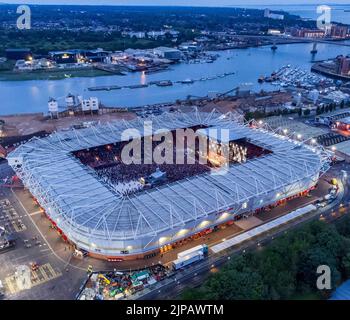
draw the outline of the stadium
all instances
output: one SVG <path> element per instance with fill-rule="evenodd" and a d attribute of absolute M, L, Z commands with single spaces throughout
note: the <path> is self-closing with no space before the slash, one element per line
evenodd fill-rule
<path fill-rule="evenodd" d="M 292 140 L 286 135 L 280 135 L 255 122 L 246 123 L 234 114 L 202 113 L 195 110 L 190 113 L 173 112 L 141 119 L 96 125 L 84 129 L 56 132 L 44 138 L 33 138 L 10 153 L 7 158 L 9 163 L 23 183 L 44 210 L 46 215 L 61 234 L 64 239 L 74 244 L 78 249 L 87 251 L 91 256 L 104 259 L 129 259 L 148 258 L 158 253 L 163 247 L 195 235 L 202 234 L 219 226 L 228 223 L 243 214 L 248 214 L 266 206 L 304 194 L 317 185 L 320 175 L 329 168 L 329 155 L 320 147 L 309 141 L 303 142 Z M 142 141 L 165 129 L 173 133 L 178 129 L 201 129 L 200 136 L 215 147 L 204 156 L 208 161 L 204 164 L 195 159 L 193 164 L 123 164 L 120 158 L 121 151 L 129 140 L 123 137 L 123 132 L 129 129 L 144 132 L 145 120 L 152 121 L 152 132 L 140 137 Z M 220 149 L 228 145 L 228 165 L 225 174 L 214 174 L 221 165 Z M 211 137 L 207 128 L 226 129 L 229 133 L 225 140 Z M 185 153 L 188 160 L 190 154 L 199 156 L 196 149 Z"/>

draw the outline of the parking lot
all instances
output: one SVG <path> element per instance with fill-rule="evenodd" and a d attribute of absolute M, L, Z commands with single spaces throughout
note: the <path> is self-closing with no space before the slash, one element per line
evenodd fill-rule
<path fill-rule="evenodd" d="M 33 222 L 32 217 L 41 214 L 35 206 L 32 211 L 27 212 L 10 188 L 0 186 L 0 225 L 4 227 L 16 240 L 16 245 L 14 249 L 0 253 L 0 278 L 5 289 L 5 295 L 2 299 L 31 299 L 35 300 L 68 299 L 74 299 L 80 287 L 86 276 L 86 272 L 77 268 L 71 268 L 68 261 L 58 257 L 57 253 L 53 251 L 51 247 Z M 31 289 L 25 290 L 20 290 L 17 285 L 15 276 L 18 267 L 24 265 L 29 267 L 34 263 L 38 265 L 37 270 L 31 270 Z M 11 170 L 5 162 L 0 165 L 0 179 L 12 174 Z"/>
<path fill-rule="evenodd" d="M 0 200 L 0 224 L 4 227 L 7 232 L 11 234 L 25 231 L 26 227 L 22 220 L 23 217 L 19 215 L 8 199 L 4 199 Z"/>

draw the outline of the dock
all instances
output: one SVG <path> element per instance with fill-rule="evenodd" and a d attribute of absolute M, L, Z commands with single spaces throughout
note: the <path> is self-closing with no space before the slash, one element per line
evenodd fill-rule
<path fill-rule="evenodd" d="M 104 86 L 90 87 L 89 86 L 88 91 L 105 91 L 118 90 L 122 88 L 122 87 L 114 85 L 112 86 Z"/>
<path fill-rule="evenodd" d="M 199 79 L 190 79 L 190 78 L 182 80 L 175 81 L 167 80 L 163 80 L 151 81 L 147 83 L 121 86 L 116 85 L 104 86 L 100 86 L 90 87 L 89 86 L 88 91 L 109 91 L 123 89 L 132 89 L 145 88 L 150 86 L 167 87 L 172 86 L 175 84 L 192 84 L 199 81 L 211 81 L 217 79 L 222 78 L 233 75 L 236 73 L 234 72 L 227 72 L 225 73 L 216 75 L 208 77 L 204 77 Z"/>
<path fill-rule="evenodd" d="M 118 75 L 125 75 L 127 74 L 125 68 L 119 65 L 107 64 L 97 63 L 99 64 L 95 64 L 94 67 L 95 69 L 110 73 Z"/>

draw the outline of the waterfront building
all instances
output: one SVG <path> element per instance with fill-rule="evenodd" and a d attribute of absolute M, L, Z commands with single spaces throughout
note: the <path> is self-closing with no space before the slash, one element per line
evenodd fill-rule
<path fill-rule="evenodd" d="M 99 102 L 98 98 L 94 97 L 89 97 L 91 98 L 82 100 L 82 104 L 81 105 L 82 111 L 97 111 L 99 108 Z"/>
<path fill-rule="evenodd" d="M 326 34 L 327 33 L 323 30 L 317 29 L 306 29 L 292 28 L 291 30 L 291 34 L 293 37 L 312 38 L 324 38 Z"/>
<path fill-rule="evenodd" d="M 59 64 L 73 63 L 77 63 L 79 58 L 80 50 L 69 50 L 65 51 L 50 51 L 49 54 L 50 59 L 54 61 Z"/>
<path fill-rule="evenodd" d="M 54 98 L 50 98 L 48 102 L 48 107 L 49 113 L 52 118 L 58 116 L 58 103 Z"/>
<path fill-rule="evenodd" d="M 340 39 L 346 38 L 349 31 L 349 28 L 347 26 L 333 25 L 332 24 L 330 34 L 332 38 L 342 38 Z"/>
<path fill-rule="evenodd" d="M 158 47 L 153 50 L 154 54 L 162 58 L 170 60 L 180 60 L 182 55 L 181 51 L 177 49 L 166 47 Z"/>
<path fill-rule="evenodd" d="M 7 60 L 23 60 L 28 61 L 32 59 L 32 53 L 30 49 L 28 48 L 17 48 L 15 49 L 7 49 L 6 48 L 5 53 Z"/>
<path fill-rule="evenodd" d="M 339 75 L 343 75 L 348 76 L 350 75 L 350 57 L 340 56 L 338 57 L 337 58 L 337 72 Z"/>

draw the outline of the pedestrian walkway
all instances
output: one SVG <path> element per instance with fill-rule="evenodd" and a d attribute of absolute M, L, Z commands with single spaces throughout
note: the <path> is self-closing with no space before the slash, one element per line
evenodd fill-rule
<path fill-rule="evenodd" d="M 306 214 L 316 210 L 316 207 L 311 204 L 305 207 L 300 208 L 290 213 L 269 222 L 265 224 L 259 226 L 253 229 L 238 235 L 228 240 L 226 240 L 210 248 L 214 253 L 218 253 L 231 247 L 239 244 L 250 239 L 268 231 L 269 231 L 289 222 Z"/>

